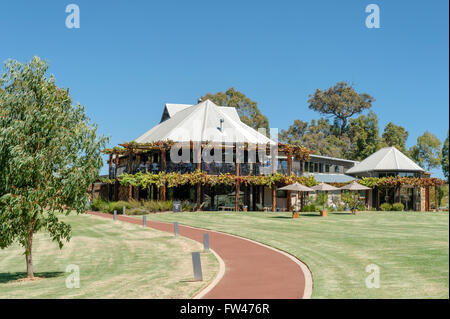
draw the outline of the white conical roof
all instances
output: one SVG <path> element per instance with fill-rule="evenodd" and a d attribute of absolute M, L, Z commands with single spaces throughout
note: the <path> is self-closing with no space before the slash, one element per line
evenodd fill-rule
<path fill-rule="evenodd" d="M 355 174 L 368 172 L 373 171 L 399 171 L 418 172 L 422 172 L 425 170 L 419 166 L 412 160 L 404 154 L 394 147 L 385 147 L 374 153 L 362 161 L 346 171 L 346 174 Z"/>
<path fill-rule="evenodd" d="M 275 144 L 272 140 L 240 121 L 238 117 L 234 115 L 235 111 L 225 107 L 220 107 L 209 100 L 207 100 L 193 106 L 183 106 L 166 120 L 157 125 L 136 139 L 135 142 L 142 143 L 147 143 L 171 140 L 175 142 L 187 142 L 191 141 L 198 142 L 212 142 L 241 143 L 264 144 L 268 143 Z"/>

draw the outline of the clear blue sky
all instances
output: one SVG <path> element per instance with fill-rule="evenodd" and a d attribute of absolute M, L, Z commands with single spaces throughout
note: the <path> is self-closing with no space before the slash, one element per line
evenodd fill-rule
<path fill-rule="evenodd" d="M 358 91 L 369 93 L 377 99 L 372 108 L 379 115 L 381 131 L 389 121 L 407 128 L 410 134 L 408 146 L 413 145 L 419 135 L 428 130 L 444 141 L 449 125 L 449 34 L 448 1 L 332 1 L 100 1 L 3 1 L 0 11 L 0 61 L 10 58 L 26 62 L 35 54 L 48 61 L 60 87 L 69 87 L 74 100 L 84 104 L 90 117 L 98 124 L 102 133 L 111 137 L 111 145 L 132 140 L 159 122 L 164 102 L 195 103 L 200 95 L 226 89 L 233 86 L 258 102 L 261 111 L 269 117 L 271 127 L 286 128 L 297 118 L 308 121 L 320 116 L 307 108 L 307 97 L 317 88 L 324 89 L 341 80 L 353 82 Z M 71 3 L 79 5 L 81 13 L 81 29 L 67 29 L 65 7 Z M 372 2 L 380 6 L 381 29 L 367 29 L 365 7 Z"/>

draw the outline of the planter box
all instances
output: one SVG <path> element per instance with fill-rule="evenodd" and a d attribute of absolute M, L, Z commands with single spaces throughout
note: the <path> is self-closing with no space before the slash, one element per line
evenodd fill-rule
<path fill-rule="evenodd" d="M 327 216 L 327 210 L 325 209 L 320 211 L 320 216 L 325 216 L 323 217 Z"/>
<path fill-rule="evenodd" d="M 292 214 L 292 218 L 298 218 L 299 217 L 299 213 L 297 212 L 293 212 Z"/>

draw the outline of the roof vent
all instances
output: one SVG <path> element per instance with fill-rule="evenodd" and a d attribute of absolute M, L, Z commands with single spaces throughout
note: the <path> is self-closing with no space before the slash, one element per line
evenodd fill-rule
<path fill-rule="evenodd" d="M 224 119 L 221 118 L 220 120 L 220 124 L 219 129 L 222 133 L 223 131 L 223 127 Z"/>
<path fill-rule="evenodd" d="M 202 102 L 202 98 L 199 98 L 197 101 L 198 104 Z"/>

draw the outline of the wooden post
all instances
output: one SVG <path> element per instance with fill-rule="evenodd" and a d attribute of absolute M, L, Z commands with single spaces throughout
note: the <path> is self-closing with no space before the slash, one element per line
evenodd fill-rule
<path fill-rule="evenodd" d="M 430 186 L 426 186 L 425 201 L 426 201 L 425 204 L 426 211 L 430 211 Z"/>
<path fill-rule="evenodd" d="M 119 196 L 118 192 L 120 185 L 118 183 L 117 178 L 117 174 L 119 163 L 119 154 L 115 154 L 115 170 L 114 175 L 115 179 L 114 188 L 114 200 L 116 200 L 117 201 Z"/>
<path fill-rule="evenodd" d="M 439 203 L 438 192 L 439 188 L 436 184 L 435 186 L 435 211 L 438 212 L 439 208 Z"/>
<path fill-rule="evenodd" d="M 275 212 L 276 212 L 276 186 L 274 183 L 272 186 L 272 211 Z"/>
<path fill-rule="evenodd" d="M 130 174 L 134 173 L 132 171 L 132 166 L 133 155 L 131 151 L 129 151 L 128 156 L 128 173 Z M 128 200 L 131 200 L 132 198 L 132 187 L 130 184 L 128 187 Z"/>
<path fill-rule="evenodd" d="M 110 154 L 109 157 L 109 178 L 112 178 L 111 174 L 112 172 L 113 154 Z"/>
<path fill-rule="evenodd" d="M 241 163 L 237 162 L 235 164 L 235 170 L 236 168 L 235 174 L 237 178 L 236 177 L 235 186 L 235 211 L 239 211 L 239 205 L 240 187 L 240 183 L 239 179 L 240 173 L 240 164 Z"/>
<path fill-rule="evenodd" d="M 198 148 L 197 151 L 196 156 L 197 166 L 197 170 L 201 171 L 202 167 L 201 164 L 201 153 L 202 155 L 201 147 L 201 143 L 199 143 L 195 146 Z M 201 200 L 202 187 L 201 183 L 198 183 L 197 186 L 197 206 L 196 210 L 200 212 Z M 194 148 L 194 145 L 193 146 Z"/>
<path fill-rule="evenodd" d="M 398 188 L 398 203 L 401 203 L 401 185 L 399 185 Z"/>
<path fill-rule="evenodd" d="M 291 153 L 287 153 L 287 159 L 288 175 L 291 176 L 292 174 L 292 155 Z M 287 192 L 287 211 L 290 211 L 291 209 L 291 192 L 289 189 Z"/>
<path fill-rule="evenodd" d="M 161 149 L 161 171 L 163 171 L 164 172 L 166 168 L 166 151 L 163 147 L 163 149 Z M 164 183 L 161 188 L 161 198 L 164 202 L 166 199 L 166 186 Z"/>

